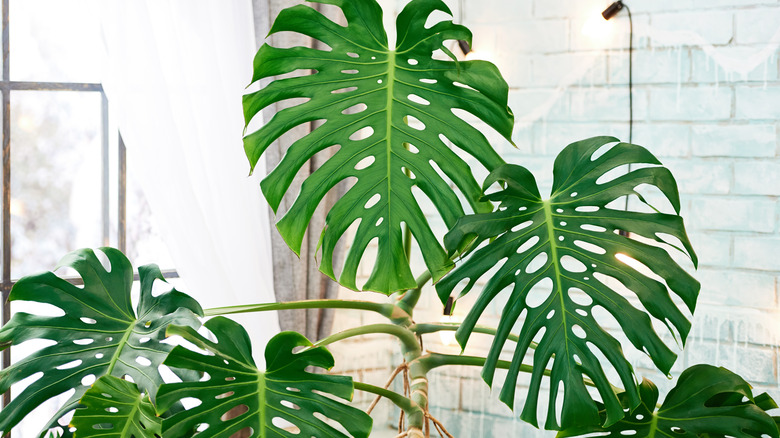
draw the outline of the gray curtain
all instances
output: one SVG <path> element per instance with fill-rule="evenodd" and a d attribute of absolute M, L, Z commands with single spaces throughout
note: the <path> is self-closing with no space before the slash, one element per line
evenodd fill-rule
<path fill-rule="evenodd" d="M 311 299 L 329 299 L 337 297 L 338 284 L 319 272 L 314 259 L 320 233 L 324 226 L 326 213 L 344 191 L 343 185 L 338 185 L 326 197 L 313 217 L 303 243 L 299 259 L 283 240 L 275 229 L 272 230 L 272 248 L 274 272 L 273 276 L 275 293 L 277 301 L 287 301 Z M 315 48 L 317 43 L 310 38 L 297 34 L 285 32 L 265 40 L 272 21 L 282 9 L 292 6 L 291 0 L 253 0 L 255 33 L 258 48 L 265 42 L 278 47 L 306 46 Z M 309 310 L 279 311 L 279 321 L 281 330 L 293 330 L 303 334 L 312 341 L 323 338 L 330 333 L 333 320 L 333 310 Z M 312 123 L 295 127 L 267 149 L 265 156 L 267 169 L 272 169 L 281 159 L 287 149 L 294 141 L 310 132 L 315 127 Z M 269 209 L 272 224 L 285 213 L 291 205 L 300 188 L 302 182 L 329 157 L 318 153 L 297 175 L 281 204 L 276 215 Z M 263 113 L 264 120 L 268 120 L 278 111 L 288 106 L 283 102 L 266 109 Z M 338 273 L 339 265 L 344 256 L 341 243 L 337 247 L 334 259 Z"/>

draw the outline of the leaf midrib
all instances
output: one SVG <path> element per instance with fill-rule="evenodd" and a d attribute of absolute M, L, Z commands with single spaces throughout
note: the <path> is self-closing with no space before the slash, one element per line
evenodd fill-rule
<path fill-rule="evenodd" d="M 560 302 L 561 310 L 561 326 L 563 327 L 564 339 L 564 343 L 566 351 L 566 362 L 572 361 L 569 352 L 569 337 L 566 320 L 566 307 L 561 287 L 562 281 L 557 252 L 557 246 L 555 242 L 554 224 L 551 207 L 551 200 L 542 201 L 545 217 L 545 222 L 547 226 L 548 240 L 550 247 L 550 256 L 555 275 L 555 280 L 554 282 Z"/>

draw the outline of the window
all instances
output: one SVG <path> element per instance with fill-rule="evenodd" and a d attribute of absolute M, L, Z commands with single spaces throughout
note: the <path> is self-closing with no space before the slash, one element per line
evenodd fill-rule
<path fill-rule="evenodd" d="M 128 167 L 126 147 L 110 115 L 107 98 L 99 81 L 101 40 L 99 22 L 91 12 L 100 6 L 93 0 L 2 0 L 2 76 L 0 83 L 2 98 L 2 153 L 0 215 L 0 290 L 2 294 L 2 324 L 10 319 L 12 311 L 7 299 L 14 282 L 22 276 L 52 269 L 60 258 L 68 252 L 83 247 L 114 246 L 126 253 L 134 265 L 157 262 L 168 278 L 178 278 L 161 237 L 154 226 L 149 207 L 137 181 Z M 12 357 L 8 349 L 3 352 L 2 368 L 10 366 Z M 3 406 L 10 401 L 10 393 L 3 395 Z M 81 278 L 75 277 L 69 281 L 79 283 Z"/>

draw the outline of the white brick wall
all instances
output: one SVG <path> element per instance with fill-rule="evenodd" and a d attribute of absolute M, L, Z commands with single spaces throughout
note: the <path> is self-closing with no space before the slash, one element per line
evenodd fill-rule
<path fill-rule="evenodd" d="M 724 366 L 740 374 L 780 400 L 778 366 L 780 255 L 780 122 L 780 2 L 776 0 L 626 0 L 633 13 L 635 29 L 634 78 L 634 141 L 655 152 L 677 177 L 689 234 L 701 260 L 697 275 L 703 286 L 689 341 L 674 371 L 702 362 Z M 606 133 L 627 140 L 628 20 L 625 11 L 608 23 L 612 33 L 599 40 L 583 36 L 581 27 L 610 2 L 603 0 L 463 0 L 464 10 L 460 12 L 457 1 L 447 0 L 457 17 L 474 30 L 474 46 L 500 66 L 511 88 L 510 103 L 519 122 L 514 136 L 518 149 L 496 142 L 506 160 L 529 167 L 545 190 L 550 186 L 552 159 L 570 141 Z M 431 393 L 433 411 L 457 437 L 553 436 L 518 423 L 505 407 L 495 404 L 475 370 L 459 369 L 436 374 Z M 653 378 L 664 391 L 674 384 L 652 370 L 649 361 L 628 349 L 639 375 Z M 436 319 L 442 310 L 430 289 L 418 316 Z M 366 345 L 378 358 L 390 342 L 372 341 Z M 486 321 L 496 322 L 501 308 L 493 305 Z M 396 12 L 404 1 L 385 0 Z M 469 347 L 479 352 L 488 346 L 478 342 Z M 391 409 L 377 423 L 390 421 Z M 339 318 L 345 327 L 358 321 Z M 463 312 L 469 305 L 460 302 L 458 310 Z"/>

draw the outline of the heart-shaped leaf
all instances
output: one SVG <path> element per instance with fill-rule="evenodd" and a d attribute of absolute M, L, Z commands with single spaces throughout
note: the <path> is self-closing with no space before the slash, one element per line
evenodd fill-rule
<path fill-rule="evenodd" d="M 162 438 L 161 425 L 162 419 L 157 416 L 153 405 L 147 394 L 141 394 L 136 385 L 126 380 L 110 376 L 103 376 L 85 393 L 80 402 L 85 408 L 77 408 L 70 424 L 78 429 L 77 438 L 99 437 L 104 438 Z"/>
<path fill-rule="evenodd" d="M 139 270 L 141 289 L 137 312 L 133 311 L 130 294 L 133 281 L 132 265 L 120 251 L 110 248 L 101 248 L 111 266 L 107 271 L 91 249 L 77 250 L 64 257 L 58 267 L 70 267 L 76 270 L 83 280 L 83 287 L 76 286 L 50 272 L 24 277 L 15 284 L 10 295 L 10 301 L 28 301 L 53 305 L 65 314 L 58 316 L 45 316 L 18 312 L 0 331 L 0 342 L 4 348 L 35 339 L 54 341 L 53 345 L 46 346 L 0 372 L 0 392 L 5 392 L 13 384 L 28 378 L 36 379 L 4 408 L 0 417 L 0 430 L 6 433 L 40 404 L 73 388 L 75 392 L 54 415 L 51 420 L 40 422 L 48 426 L 42 431 L 58 426 L 57 421 L 64 415 L 73 410 L 94 379 L 107 375 L 120 376 L 129 375 L 141 390 L 153 397 L 162 381 L 158 368 L 172 347 L 163 343 L 167 326 L 172 323 L 196 327 L 200 325 L 197 315 L 203 315 L 198 303 L 187 295 L 174 290 L 153 297 L 152 287 L 155 280 L 165 281 L 157 265 L 141 266 Z"/>
<path fill-rule="evenodd" d="M 593 433 L 612 438 L 622 438 L 629 436 L 637 438 L 658 437 L 696 438 L 704 436 L 711 437 L 758 438 L 763 436 L 778 437 L 778 430 L 774 419 L 764 411 L 778 407 L 768 394 L 764 393 L 754 398 L 749 384 L 739 376 L 728 370 L 708 365 L 694 365 L 682 373 L 675 387 L 670 391 L 661 407 L 656 410 L 656 404 L 659 395 L 656 386 L 646 378 L 639 387 L 641 404 L 621 421 L 607 428 L 579 425 L 559 432 L 558 438 L 573 437 Z M 619 398 L 628 406 L 625 394 L 621 393 Z M 602 405 L 601 414 L 605 416 Z"/>
<path fill-rule="evenodd" d="M 340 149 L 307 179 L 289 210 L 276 225 L 284 240 L 299 254 L 303 237 L 314 211 L 328 191 L 341 181 L 355 180 L 354 184 L 329 212 L 320 242 L 322 249 L 321 271 L 334 279 L 333 252 L 338 241 L 353 223 L 359 223 L 338 282 L 356 290 L 356 270 L 367 247 L 373 239 L 378 243 L 377 261 L 363 289 L 386 293 L 413 288 L 416 284 L 404 252 L 401 223 L 409 227 L 435 282 L 454 266 L 430 227 L 412 189 L 417 188 L 432 201 L 448 228 L 465 213 L 458 196 L 443 175 L 450 179 L 475 211 L 490 211 L 489 205 L 479 203 L 481 191 L 467 162 L 449 147 L 450 142 L 491 170 L 504 163 L 480 132 L 453 112 L 454 108 L 467 112 L 510 139 L 514 119 L 507 105 L 508 87 L 495 66 L 483 61 L 456 62 L 433 59 L 432 53 L 440 48 L 454 58 L 443 44 L 445 40 L 471 40 L 471 33 L 464 27 L 445 20 L 426 28 L 426 19 L 436 10 L 451 13 L 442 0 L 412 0 L 398 16 L 396 26 L 398 35 L 396 49 L 389 49 L 380 7 L 375 0 L 315 0 L 340 7 L 347 21 L 346 28 L 334 23 L 312 8 L 300 4 L 280 12 L 269 34 L 285 31 L 301 33 L 330 46 L 328 51 L 302 47 L 283 49 L 263 45 L 255 58 L 253 81 L 301 70 L 315 70 L 312 75 L 275 80 L 260 91 L 244 96 L 244 113 L 247 124 L 262 108 L 287 99 L 303 98 L 307 101 L 280 111 L 259 130 L 244 137 L 245 150 L 252 167 L 272 142 L 297 125 L 319 120 L 325 122 L 290 147 L 279 164 L 261 183 L 262 191 L 275 212 L 299 169 L 317 153 L 336 144 Z M 364 129 L 372 132 L 364 137 L 357 132 Z"/>
<path fill-rule="evenodd" d="M 304 371 L 308 367 L 330 369 L 334 364 L 332 355 L 324 347 L 308 348 L 296 353 L 292 351 L 298 347 L 311 347 L 311 343 L 297 332 L 282 332 L 270 340 L 265 351 L 266 371 L 259 371 L 253 360 L 248 334 L 240 325 L 224 317 L 216 317 L 203 324 L 215 336 L 216 342 L 210 341 L 189 327 L 171 326 L 168 331 L 170 335 L 179 335 L 207 352 L 203 354 L 179 346 L 174 349 L 164 363 L 169 366 L 206 373 L 208 377 L 203 381 L 166 384 L 161 387 L 157 398 L 160 411 L 164 411 L 174 403 L 186 397 L 196 399 L 200 404 L 163 420 L 164 436 L 177 437 L 184 436 L 191 430 L 200 427 L 198 436 L 228 438 L 241 431 L 251 430 L 253 437 L 281 437 L 315 436 L 321 438 L 369 437 L 372 421 L 366 413 L 335 399 L 351 400 L 353 392 L 352 378 Z M 350 435 L 345 434 L 330 425 L 330 420 L 339 423 Z"/>
<path fill-rule="evenodd" d="M 674 179 L 649 151 L 639 146 L 620 143 L 594 159 L 595 152 L 618 139 L 600 136 L 571 144 L 555 160 L 552 196 L 543 201 L 531 173 L 517 165 L 504 165 L 491 173 L 484 184 L 485 190 L 498 181 L 506 186 L 485 198 L 501 204 L 496 212 L 463 217 L 444 239 L 449 251 L 488 241 L 436 286 L 441 299 L 446 301 L 460 282 L 467 283 L 460 295 L 467 293 L 482 276 L 498 265 L 498 271 L 489 280 L 455 336 L 464 346 L 482 313 L 503 289 L 512 289 L 482 374 L 488 383 L 492 383 L 499 355 L 514 325 L 521 324 L 513 361 L 499 398 L 512 407 L 518 374 L 533 340 L 539 341 L 533 353 L 533 371 L 529 392 L 521 417 L 536 426 L 539 390 L 545 368 L 553 361 L 550 379 L 551 394 L 545 428 L 552 429 L 599 422 L 598 408 L 585 386 L 586 377 L 593 381 L 606 407 L 606 422 L 611 425 L 623 417 L 623 409 L 602 367 L 610 365 L 620 377 L 632 408 L 640 403 L 632 369 L 622 353 L 621 344 L 602 327 L 594 312 L 606 311 L 615 318 L 630 342 L 638 349 L 646 352 L 661 371 L 668 373 L 676 357 L 654 330 L 650 316 L 666 324 L 673 335 L 675 328 L 684 342 L 691 324 L 672 299 L 668 290 L 679 296 L 692 313 L 700 284 L 681 268 L 661 246 L 670 235 L 680 241 L 686 253 L 696 260 L 684 229 L 682 218 L 676 214 L 648 213 L 620 210 L 606 206 L 621 197 L 634 194 L 650 205 L 635 189 L 642 184 L 656 186 L 679 213 L 678 193 Z M 644 165 L 612 180 L 601 178 L 610 170 L 633 163 Z M 559 386 L 563 386 L 562 410 L 559 425 L 555 407 Z M 630 238 L 619 231 L 630 232 Z M 638 299 L 633 304 L 627 297 Z"/>

